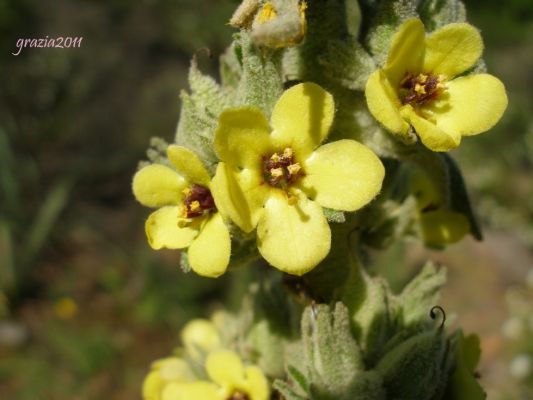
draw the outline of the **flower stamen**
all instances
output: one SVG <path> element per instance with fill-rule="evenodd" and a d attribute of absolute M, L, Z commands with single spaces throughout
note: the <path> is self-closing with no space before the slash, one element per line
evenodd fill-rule
<path fill-rule="evenodd" d="M 446 90 L 446 86 L 445 84 L 446 78 L 443 74 L 438 75 L 419 73 L 421 74 L 415 75 L 407 72 L 400 84 L 400 97 L 402 101 L 402 104 L 409 104 L 415 107 L 419 107 L 436 98 Z"/>
<path fill-rule="evenodd" d="M 250 400 L 250 397 L 246 393 L 239 391 L 237 391 L 233 393 L 227 400 Z"/>
<path fill-rule="evenodd" d="M 216 208 L 213 197 L 209 189 L 200 185 L 195 184 L 183 190 L 184 197 L 181 208 L 181 218 L 192 218 L 202 216 L 216 211 Z"/>
<path fill-rule="evenodd" d="M 281 152 L 276 152 L 271 155 L 263 157 L 262 163 L 263 169 L 263 175 L 265 180 L 270 186 L 285 189 L 291 184 L 295 182 L 297 178 L 303 174 L 300 164 L 294 161 L 294 151 L 290 148 L 286 148 Z"/>

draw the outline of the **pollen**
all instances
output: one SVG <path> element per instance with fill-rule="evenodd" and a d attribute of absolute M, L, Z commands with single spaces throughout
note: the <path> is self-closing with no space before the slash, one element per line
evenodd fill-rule
<path fill-rule="evenodd" d="M 415 107 L 420 107 L 440 96 L 446 89 L 446 76 L 441 74 L 439 75 L 426 74 L 422 73 L 417 75 L 407 73 L 400 83 L 399 94 L 403 104 L 409 104 Z"/>
<path fill-rule="evenodd" d="M 264 5 L 259 12 L 258 17 L 258 22 L 262 24 L 263 24 L 277 17 L 277 13 L 276 10 L 272 4 L 272 3 L 268 2 L 264 4 Z"/>
<path fill-rule="evenodd" d="M 283 169 L 281 168 L 274 168 L 270 170 L 270 174 L 274 177 L 276 178 L 284 176 L 283 175 Z"/>
<path fill-rule="evenodd" d="M 302 175 L 302 169 L 299 163 L 294 162 L 294 152 L 292 148 L 286 148 L 281 152 L 276 152 L 268 156 L 263 156 L 263 174 L 265 181 L 271 186 L 286 189 L 297 180 L 300 175 Z"/>
<path fill-rule="evenodd" d="M 193 184 L 192 186 L 184 190 L 184 195 L 186 190 L 187 192 L 186 197 L 184 198 L 180 208 L 179 217 L 188 219 L 205 215 L 212 212 L 216 211 L 216 207 L 211 193 L 209 189 L 201 185 Z"/>
<path fill-rule="evenodd" d="M 288 166 L 287 169 L 290 175 L 297 175 L 300 170 L 301 170 L 301 165 L 300 167 L 299 163 L 295 163 Z"/>

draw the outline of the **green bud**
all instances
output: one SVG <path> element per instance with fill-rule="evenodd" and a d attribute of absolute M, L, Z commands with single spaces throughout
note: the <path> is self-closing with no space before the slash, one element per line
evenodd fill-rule
<path fill-rule="evenodd" d="M 396 399 L 409 400 L 413 399 L 420 400 L 429 400 L 433 399 L 442 380 L 448 379 L 442 369 L 442 365 L 446 355 L 447 348 L 442 331 L 440 329 L 436 331 L 425 332 L 409 338 L 392 349 L 379 361 L 375 368 L 383 377 L 384 385 L 388 393 Z"/>

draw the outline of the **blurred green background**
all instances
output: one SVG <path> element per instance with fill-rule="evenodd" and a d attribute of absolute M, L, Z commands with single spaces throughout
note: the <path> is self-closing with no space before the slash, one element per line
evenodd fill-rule
<path fill-rule="evenodd" d="M 201 70 L 215 75 L 218 57 L 231 39 L 232 29 L 226 24 L 238 2 L 227 0 L 113 0 L 103 1 L 61 0 L 0 0 L 0 399 L 137 399 L 149 362 L 168 353 L 178 341 L 178 329 L 192 316 L 205 316 L 222 301 L 232 297 L 235 274 L 215 281 L 180 272 L 178 252 L 150 250 L 142 226 L 148 211 L 136 203 L 131 195 L 130 180 L 153 135 L 171 141 L 179 115 L 179 91 L 187 88 L 186 76 L 191 56 L 198 54 Z M 509 290 L 522 290 L 533 311 L 533 287 L 518 289 L 533 266 L 533 6 L 531 0 L 492 1 L 467 1 L 470 21 L 481 29 L 486 43 L 485 59 L 491 72 L 503 79 L 509 91 L 510 106 L 502 122 L 489 134 L 466 140 L 454 154 L 461 164 L 487 238 L 482 244 L 469 239 L 442 252 L 429 252 L 414 244 L 399 245 L 380 257 L 380 263 L 406 256 L 408 265 L 383 268 L 398 289 L 428 257 L 450 266 L 450 279 L 441 304 L 458 318 L 456 323 L 481 334 L 484 353 L 480 373 L 492 399 L 531 399 L 527 387 L 507 378 L 508 364 L 516 354 L 533 351 L 526 347 L 531 334 L 510 339 L 502 335 L 502 326 L 512 311 L 506 304 Z M 23 49 L 20 55 L 13 56 L 18 38 L 39 38 L 48 36 L 84 37 L 80 49 Z"/>

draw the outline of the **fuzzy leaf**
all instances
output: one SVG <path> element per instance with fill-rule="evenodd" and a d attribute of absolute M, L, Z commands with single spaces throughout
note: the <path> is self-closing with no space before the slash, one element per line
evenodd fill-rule
<path fill-rule="evenodd" d="M 323 210 L 324 214 L 328 221 L 329 222 L 339 223 L 343 223 L 346 221 L 346 217 L 342 211 L 335 210 L 327 208 L 323 208 Z"/>
<path fill-rule="evenodd" d="M 332 81 L 337 83 L 346 88 L 353 90 L 364 90 L 369 75 L 377 68 L 372 58 L 360 44 L 354 39 L 349 39 L 345 41 L 335 40 L 328 43 L 326 54 L 318 58 L 319 62 L 324 68 L 325 75 Z"/>
<path fill-rule="evenodd" d="M 302 330 L 306 369 L 309 373 L 309 382 L 312 392 L 323 394 L 315 398 L 324 398 L 325 393 L 334 398 L 341 399 L 348 389 L 353 385 L 356 378 L 362 371 L 364 367 L 359 347 L 351 334 L 348 311 L 342 303 L 337 302 L 333 311 L 326 305 L 315 305 L 307 307 L 302 318 Z"/>
<path fill-rule="evenodd" d="M 236 106 L 244 105 L 255 106 L 261 109 L 266 116 L 269 118 L 274 105 L 280 96 L 283 89 L 282 80 L 279 71 L 279 60 L 277 55 L 272 55 L 265 57 L 255 45 L 248 34 L 242 32 L 239 36 L 239 46 L 242 50 L 242 76 L 237 89 L 236 98 Z"/>
<path fill-rule="evenodd" d="M 286 400 L 309 400 L 309 398 L 306 394 L 302 394 L 296 391 L 298 390 L 290 386 L 290 384 L 284 381 L 278 379 L 274 381 L 273 386 L 283 397 Z"/>
<path fill-rule="evenodd" d="M 419 14 L 427 30 L 432 31 L 438 29 L 447 24 L 457 22 L 466 22 L 466 11 L 463 2 L 458 0 L 422 0 L 418 7 Z"/>
<path fill-rule="evenodd" d="M 437 302 L 440 290 L 444 285 L 446 281 L 446 269 L 442 268 L 438 269 L 432 262 L 428 262 L 419 273 L 404 289 L 398 299 L 400 304 L 400 315 L 401 323 L 404 328 L 410 328 L 420 326 L 427 326 L 432 323 L 428 317 L 429 311 Z"/>
<path fill-rule="evenodd" d="M 410 18 L 417 17 L 416 6 L 416 2 L 409 0 L 384 0 L 379 3 L 379 6 L 374 9 L 374 13 L 367 16 L 372 22 L 365 38 L 365 42 L 368 48 L 371 52 L 378 65 L 383 65 L 386 60 L 390 46 L 391 39 L 399 26 L 405 21 Z"/>
<path fill-rule="evenodd" d="M 382 347 L 392 333 L 392 309 L 390 304 L 392 296 L 387 284 L 384 280 L 377 278 L 371 278 L 359 265 L 354 265 L 350 276 L 344 288 L 343 302 L 349 307 L 352 327 L 355 337 L 357 341 L 364 353 L 366 362 L 372 364 L 381 352 Z"/>
<path fill-rule="evenodd" d="M 289 365 L 287 368 L 288 375 L 290 380 L 298 384 L 299 388 L 305 392 L 309 392 L 309 385 L 307 381 L 307 379 L 303 373 L 302 373 L 297 369 L 296 368 Z"/>
<path fill-rule="evenodd" d="M 208 169 L 212 172 L 217 159 L 213 149 L 213 143 L 214 131 L 218 122 L 218 117 L 222 110 L 232 105 L 233 99 L 231 95 L 223 90 L 211 77 L 203 74 L 199 71 L 195 60 L 193 60 L 189 71 L 189 83 L 191 90 L 191 95 L 184 92 L 181 93 L 182 107 L 175 139 L 177 144 L 181 145 L 190 149 L 196 153 L 206 165 Z"/>
<path fill-rule="evenodd" d="M 421 333 L 411 337 L 401 343 L 386 354 L 377 364 L 376 369 L 383 377 L 385 387 L 388 393 L 393 394 L 396 399 L 432 400 L 441 381 L 448 378 L 443 373 L 441 366 L 446 355 L 446 343 L 440 330 Z"/>
<path fill-rule="evenodd" d="M 444 400 L 482 400 L 486 399 L 486 393 L 484 392 L 474 374 L 476 368 L 480 358 L 480 347 L 479 338 L 475 335 L 471 335 L 464 337 L 463 333 L 459 332 L 455 353 L 456 361 L 455 369 L 445 393 Z"/>

